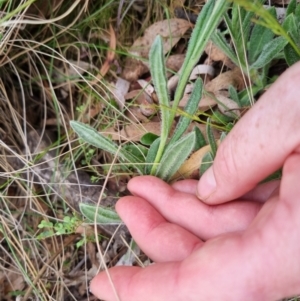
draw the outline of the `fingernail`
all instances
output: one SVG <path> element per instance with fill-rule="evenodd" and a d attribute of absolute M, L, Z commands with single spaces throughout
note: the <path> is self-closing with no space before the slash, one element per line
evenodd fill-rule
<path fill-rule="evenodd" d="M 211 166 L 201 177 L 198 184 L 197 190 L 197 194 L 198 198 L 205 201 L 207 199 L 214 193 L 217 187 L 213 169 Z"/>

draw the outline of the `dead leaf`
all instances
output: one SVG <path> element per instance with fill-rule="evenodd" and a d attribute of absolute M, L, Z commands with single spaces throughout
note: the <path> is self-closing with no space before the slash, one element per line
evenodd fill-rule
<path fill-rule="evenodd" d="M 200 101 L 199 104 L 198 108 L 199 110 L 204 112 L 210 109 L 216 105 L 217 105 L 217 103 L 215 99 L 207 95 L 203 95 L 203 96 Z M 190 97 L 190 94 L 186 94 L 181 100 L 179 103 L 179 108 L 182 109 L 185 107 Z"/>
<path fill-rule="evenodd" d="M 131 99 L 135 100 L 133 105 L 137 105 L 141 113 L 145 116 L 151 116 L 157 112 L 157 106 L 154 104 L 152 99 L 150 95 L 143 90 L 136 90 L 129 92 L 126 96 L 125 95 L 126 99 Z M 151 85 L 148 86 L 148 92 L 154 91 L 154 89 L 152 91 L 151 86 Z M 128 97 L 131 96 L 130 98 Z"/>
<path fill-rule="evenodd" d="M 164 54 L 168 53 L 179 40 L 185 33 L 188 29 L 192 27 L 191 23 L 183 19 L 173 18 L 174 19 L 169 19 L 156 22 L 146 29 L 144 35 L 136 40 L 133 44 L 129 52 L 131 54 L 139 57 L 148 58 L 149 51 L 157 35 L 161 36 L 163 40 L 163 48 Z"/>
<path fill-rule="evenodd" d="M 25 287 L 25 282 L 23 277 L 20 272 L 15 269 L 16 268 L 11 266 L 6 272 L 0 272 L 0 292 L 1 300 L 5 299 L 6 300 L 12 300 L 10 294 L 15 291 L 23 291 Z"/>
<path fill-rule="evenodd" d="M 149 71 L 149 67 L 142 62 L 141 60 L 135 59 L 131 57 L 127 57 L 126 60 L 124 68 L 122 73 L 122 77 L 131 82 L 135 81 L 143 75 Z"/>
<path fill-rule="evenodd" d="M 231 99 L 225 96 L 221 93 L 217 93 L 216 96 L 216 97 L 218 100 L 218 107 L 221 112 L 226 116 L 235 118 L 236 117 L 240 117 L 241 115 L 240 109 L 237 103 Z"/>
<path fill-rule="evenodd" d="M 189 78 L 190 80 L 194 80 L 198 78 L 200 74 L 201 75 L 207 75 L 214 76 L 215 74 L 215 70 L 212 66 L 204 64 L 199 64 L 194 67 Z"/>
<path fill-rule="evenodd" d="M 224 65 L 232 69 L 236 66 L 235 65 L 216 45 L 211 42 L 213 41 L 209 41 L 206 46 L 205 51 L 207 53 L 208 57 L 206 60 L 208 64 L 211 64 L 211 61 L 221 61 L 225 64 Z"/>
<path fill-rule="evenodd" d="M 101 133 L 106 136 L 111 138 L 112 140 L 135 141 L 140 141 L 141 137 L 145 134 L 149 132 L 153 133 L 157 135 L 160 135 L 161 123 L 159 122 L 147 122 L 149 123 L 131 124 L 126 126 L 125 125 L 123 129 L 118 132 L 117 133 L 113 127 L 111 127 L 105 130 L 106 131 Z M 174 129 L 174 125 L 172 129 L 173 131 Z"/>
<path fill-rule="evenodd" d="M 146 63 L 141 61 L 139 58 L 143 59 L 148 59 L 149 51 L 153 43 L 156 36 L 159 35 L 163 38 L 163 48 L 164 54 L 168 53 L 178 42 L 182 37 L 188 29 L 192 27 L 191 23 L 182 19 L 175 18 L 171 19 L 160 21 L 153 24 L 145 30 L 144 36 L 138 38 L 133 44 L 128 52 L 133 56 L 127 58 L 125 62 L 125 66 L 122 75 L 124 78 L 130 81 L 136 81 L 141 75 L 149 70 L 147 66 L 145 66 Z"/>
<path fill-rule="evenodd" d="M 119 77 L 118 76 L 116 83 L 112 85 L 112 88 L 110 89 L 111 93 L 115 96 L 115 99 L 120 109 L 123 109 L 125 104 L 125 95 L 127 94 L 130 87 L 130 83 L 126 80 Z"/>
<path fill-rule="evenodd" d="M 137 80 L 137 81 L 143 90 L 151 97 L 152 93 L 154 93 L 154 88 L 148 81 L 140 79 L 141 80 Z"/>
<path fill-rule="evenodd" d="M 244 77 L 240 69 L 239 68 L 235 68 L 235 69 L 222 73 L 212 80 L 205 85 L 205 90 L 208 92 L 213 92 L 215 95 L 218 91 L 223 90 L 228 90 L 228 89 L 230 85 L 237 89 L 239 91 L 243 90 L 245 87 Z"/>
<path fill-rule="evenodd" d="M 172 70 L 174 72 L 178 72 L 180 69 L 182 65 L 185 58 L 185 54 L 175 54 L 168 56 L 168 57 L 166 61 L 166 69 L 168 70 Z M 171 74 L 166 76 L 168 77 L 174 73 L 169 72 Z"/>
<path fill-rule="evenodd" d="M 107 73 L 110 68 L 110 67 L 113 62 L 115 57 L 116 45 L 116 37 L 115 32 L 111 24 L 109 25 L 110 31 L 109 29 L 110 35 L 110 40 L 109 49 L 107 52 L 106 60 L 105 61 L 101 68 L 99 73 L 97 76 L 97 80 L 101 80 Z"/>
<path fill-rule="evenodd" d="M 128 118 L 134 123 L 140 123 L 138 122 L 144 123 L 149 122 L 148 118 L 144 115 L 142 113 L 140 109 L 141 108 L 135 107 L 129 107 L 126 112 L 125 114 L 127 118 Z"/>
<path fill-rule="evenodd" d="M 211 66 L 202 64 L 198 64 L 200 65 L 195 66 L 192 71 L 189 79 L 192 80 L 194 80 L 200 76 L 198 75 L 205 75 L 214 76 L 215 72 L 215 69 Z M 178 83 L 180 73 L 180 69 L 179 72 L 168 80 L 168 89 L 170 92 L 175 90 L 176 87 Z"/>

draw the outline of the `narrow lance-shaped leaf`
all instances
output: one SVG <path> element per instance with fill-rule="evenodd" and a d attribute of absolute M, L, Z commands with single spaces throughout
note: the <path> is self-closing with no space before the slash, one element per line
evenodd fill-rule
<path fill-rule="evenodd" d="M 206 153 L 203 157 L 200 167 L 199 171 L 201 176 L 202 175 L 203 175 L 206 170 L 211 166 L 212 166 L 214 158 L 213 157 L 212 153 L 210 151 Z"/>
<path fill-rule="evenodd" d="M 296 17 L 294 13 L 290 13 L 285 19 L 282 26 L 289 34 L 297 46 L 299 46 L 299 34 L 298 17 Z M 294 49 L 291 45 L 292 44 L 289 44 L 285 46 L 284 51 L 284 55 L 287 62 L 289 66 L 293 65 L 295 63 L 300 60 L 300 56 Z"/>
<path fill-rule="evenodd" d="M 170 145 L 178 140 L 187 129 L 189 125 L 191 122 L 191 118 L 187 116 L 191 116 L 194 115 L 198 108 L 199 103 L 201 99 L 202 95 L 203 82 L 201 78 L 198 78 L 196 82 L 195 83 L 194 88 L 186 105 L 184 109 L 184 112 L 188 115 L 186 116 L 181 116 L 170 141 L 169 144 Z"/>
<path fill-rule="evenodd" d="M 92 205 L 84 203 L 80 203 L 79 207 L 81 212 L 91 223 L 95 222 L 98 224 L 119 224 L 122 222 L 120 218 L 116 212 L 114 210 L 106 208 L 100 206 Z"/>
<path fill-rule="evenodd" d="M 226 0 L 209 0 L 203 7 L 199 15 L 194 29 L 191 36 L 186 55 L 182 68 L 181 67 L 182 72 L 179 79 L 178 85 L 176 90 L 173 104 L 172 109 L 170 116 L 170 122 L 172 122 L 176 113 L 177 108 L 180 101 L 183 95 L 186 84 L 189 78 L 191 72 L 203 52 L 206 45 L 211 35 L 218 25 L 222 16 L 229 6 L 229 2 Z"/>
<path fill-rule="evenodd" d="M 249 56 L 248 54 L 249 63 L 252 64 L 257 59 L 265 45 L 270 42 L 273 38 L 274 37 L 274 33 L 268 28 L 258 24 L 255 24 L 253 29 L 251 35 L 249 42 Z M 270 10 L 271 15 L 276 16 L 276 11 L 274 7 Z"/>
<path fill-rule="evenodd" d="M 211 125 L 211 121 L 209 117 L 207 120 L 206 128 L 207 138 L 209 142 L 211 148 L 211 152 L 214 159 L 215 156 L 217 151 L 217 144 L 214 136 L 213 133 Z"/>
<path fill-rule="evenodd" d="M 160 143 L 154 162 L 155 163 L 159 163 L 163 153 L 169 133 L 170 127 L 171 125 L 169 115 L 170 117 L 170 104 L 168 91 L 167 84 L 163 46 L 162 40 L 160 36 L 157 36 L 154 41 L 153 45 L 152 45 L 150 50 L 149 57 L 150 70 L 155 89 L 159 102 L 160 106 L 161 118 L 161 136 Z M 151 173 L 154 174 L 157 167 L 158 166 L 154 164 Z"/>
<path fill-rule="evenodd" d="M 196 133 L 192 132 L 184 136 L 179 140 L 171 145 L 165 152 L 162 158 L 159 166 L 157 170 L 156 176 L 164 180 L 168 181 L 175 173 L 183 163 L 190 154 L 194 148 L 195 140 L 195 134 Z"/>
<path fill-rule="evenodd" d="M 295 12 L 297 5 L 297 0 L 291 0 L 288 5 L 286 9 L 286 17 Z"/>
<path fill-rule="evenodd" d="M 70 121 L 70 125 L 80 138 L 81 138 L 86 142 L 98 148 L 108 152 L 114 155 L 117 155 L 125 161 L 129 163 L 138 163 L 137 158 L 133 156 L 129 153 L 121 149 L 119 149 L 118 145 L 113 142 L 107 138 L 103 136 L 98 132 L 94 129 L 88 125 L 81 123 L 77 121 Z M 137 165 L 139 164 L 135 164 L 135 168 L 136 168 L 138 172 L 142 174 L 142 170 L 140 166 Z"/>
<path fill-rule="evenodd" d="M 237 57 L 236 55 L 229 44 L 227 42 L 219 30 L 218 30 L 214 32 L 211 37 L 212 42 L 225 54 L 236 66 L 239 66 L 239 62 Z M 245 66 L 242 66 L 243 69 L 245 69 Z"/>
<path fill-rule="evenodd" d="M 116 154 L 118 150 L 118 145 L 113 142 L 107 138 L 103 136 L 98 132 L 94 129 L 88 125 L 75 121 L 70 121 L 70 125 L 80 138 L 92 145 L 110 153 L 115 155 Z"/>
<path fill-rule="evenodd" d="M 160 138 L 157 138 L 151 145 L 149 149 L 146 157 L 145 168 L 144 174 L 149 175 L 151 172 L 152 167 L 158 150 L 160 143 Z M 157 162 L 156 164 L 158 164 Z"/>
<path fill-rule="evenodd" d="M 267 64 L 277 57 L 280 52 L 284 49 L 288 42 L 285 38 L 285 37 L 280 36 L 272 40 L 264 46 L 260 55 L 257 59 L 251 66 L 252 69 L 256 69 L 264 67 Z"/>
<path fill-rule="evenodd" d="M 242 107 L 240 102 L 238 94 L 235 88 L 231 85 L 230 85 L 228 89 L 229 93 L 229 95 L 230 99 L 231 99 L 237 103 L 239 107 Z"/>
<path fill-rule="evenodd" d="M 203 134 L 199 128 L 197 127 L 194 128 L 195 136 L 195 142 L 194 151 L 195 151 L 205 146 L 206 144 L 207 146 L 207 143 Z"/>

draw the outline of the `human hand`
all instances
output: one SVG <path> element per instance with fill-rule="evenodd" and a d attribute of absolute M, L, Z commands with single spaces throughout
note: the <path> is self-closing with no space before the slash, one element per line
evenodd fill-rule
<path fill-rule="evenodd" d="M 109 270 L 110 278 L 105 271 L 96 276 L 91 283 L 91 291 L 100 299 L 125 301 L 146 300 L 275 300 L 300 293 L 300 169 L 300 136 L 298 131 L 300 123 L 300 104 L 299 99 L 300 65 L 297 64 L 286 72 L 262 97 L 259 101 L 239 122 L 220 146 L 213 166 L 201 179 L 199 183 L 189 180 L 176 183 L 172 187 L 153 177 L 139 177 L 130 181 L 128 187 L 134 196 L 123 197 L 117 204 L 117 210 L 139 245 L 156 263 L 145 268 L 133 267 L 115 267 Z M 253 189 L 263 178 L 283 166 L 283 174 L 281 182 L 271 182 Z M 198 194 L 204 202 L 199 201 L 194 193 L 198 185 Z M 212 175 L 214 175 L 217 186 L 212 185 Z"/>

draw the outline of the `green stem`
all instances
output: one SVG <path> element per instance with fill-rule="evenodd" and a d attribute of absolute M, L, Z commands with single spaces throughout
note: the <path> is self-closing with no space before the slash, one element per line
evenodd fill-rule
<path fill-rule="evenodd" d="M 182 70 L 177 88 L 175 94 L 174 100 L 170 116 L 170 124 L 173 122 L 176 112 L 179 103 L 183 95 L 187 81 L 188 81 L 190 74 L 192 70 L 198 61 L 205 48 L 206 45 L 211 35 L 218 25 L 229 4 L 228 0 L 210 0 L 203 7 L 191 36 L 185 60 L 181 69 Z"/>

